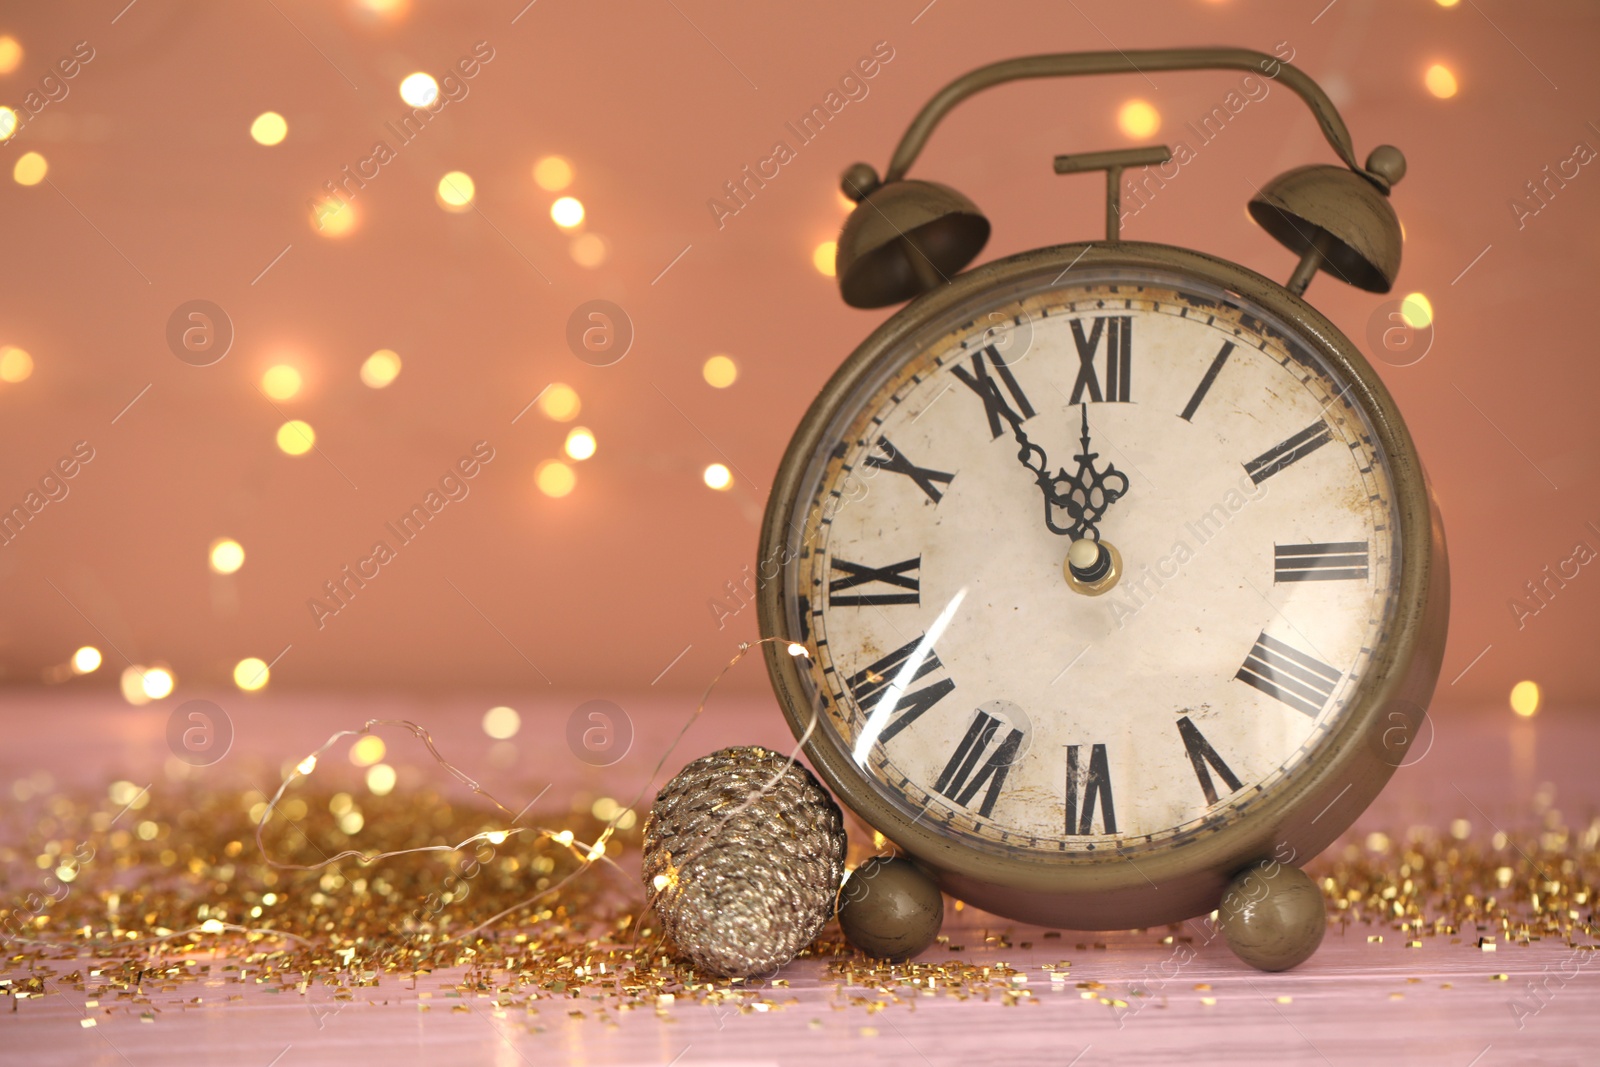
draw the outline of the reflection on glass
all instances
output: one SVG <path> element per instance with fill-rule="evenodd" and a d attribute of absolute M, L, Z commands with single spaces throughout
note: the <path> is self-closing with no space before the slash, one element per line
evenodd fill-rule
<path fill-rule="evenodd" d="M 875 706 L 856 742 L 853 757 L 857 764 L 864 766 L 872 747 L 883 730 L 892 719 L 901 698 L 910 684 L 916 677 L 924 662 L 953 619 L 967 592 L 967 588 L 962 586 L 940 612 L 912 653 L 904 662 L 881 699 Z"/>

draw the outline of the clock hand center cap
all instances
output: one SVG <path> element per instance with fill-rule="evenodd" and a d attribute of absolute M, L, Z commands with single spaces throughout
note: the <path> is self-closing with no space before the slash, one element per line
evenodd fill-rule
<path fill-rule="evenodd" d="M 1065 579 L 1074 592 L 1089 596 L 1103 595 L 1116 585 L 1122 573 L 1122 560 L 1115 546 L 1105 541 L 1095 541 L 1085 538 L 1074 541 L 1069 548 L 1063 567 Z"/>

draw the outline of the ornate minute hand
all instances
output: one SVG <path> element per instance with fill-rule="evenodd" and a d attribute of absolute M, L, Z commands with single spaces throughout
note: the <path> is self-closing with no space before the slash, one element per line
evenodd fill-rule
<path fill-rule="evenodd" d="M 1069 537 L 1074 541 L 1085 539 L 1100 541 L 1097 525 L 1110 505 L 1123 496 L 1129 488 L 1128 478 L 1108 462 L 1103 469 L 1097 469 L 1095 462 L 1099 454 L 1090 450 L 1090 436 L 1087 419 L 1087 404 L 1082 404 L 1081 451 L 1076 455 L 1077 471 L 1071 475 L 1062 467 L 1054 477 L 1042 482 L 1046 495 L 1046 524 L 1052 532 Z M 1068 526 L 1058 526 L 1052 510 L 1055 506 L 1064 509 L 1072 523 Z"/>

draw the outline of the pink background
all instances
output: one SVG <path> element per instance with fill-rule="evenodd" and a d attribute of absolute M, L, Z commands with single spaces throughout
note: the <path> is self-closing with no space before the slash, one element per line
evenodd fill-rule
<path fill-rule="evenodd" d="M 820 384 L 887 312 L 847 310 L 810 255 L 844 220 L 836 177 L 856 159 L 882 166 L 905 125 L 931 92 L 971 66 L 1021 53 L 1225 43 L 1271 51 L 1281 43 L 1339 104 L 1361 157 L 1384 141 L 1403 147 L 1411 170 L 1393 197 L 1409 239 L 1396 293 L 1425 292 L 1436 312 L 1434 347 L 1412 367 L 1378 366 L 1409 422 L 1444 504 L 1456 585 L 1442 687 L 1452 701 L 1499 702 L 1516 679 L 1536 678 L 1554 704 L 1600 697 L 1592 650 L 1600 599 L 1587 567 L 1520 631 L 1507 602 L 1598 523 L 1592 307 L 1600 181 L 1586 168 L 1520 229 L 1508 202 L 1581 141 L 1600 146 L 1592 119 L 1600 11 L 1574 4 L 1311 2 L 892 4 L 537 3 L 427 3 L 378 19 L 351 2 L 222 5 L 111 3 L 12 7 L 2 25 L 28 52 L 0 92 L 14 106 L 80 40 L 95 49 L 69 89 L 0 149 L 3 164 L 32 149 L 51 162 L 45 184 L 0 183 L 7 234 L 0 339 L 33 353 L 34 376 L 0 388 L 0 504 L 10 507 L 79 439 L 96 457 L 0 556 L 0 671 L 9 685 L 32 686 L 83 642 L 101 646 L 108 668 L 70 685 L 112 693 L 125 660 L 171 663 L 183 697 L 225 689 L 238 658 L 275 657 L 274 690 L 441 690 L 580 699 L 644 690 L 688 646 L 656 691 L 694 691 L 756 626 L 748 609 L 719 629 L 709 603 L 752 562 L 764 496 L 791 431 Z M 938 132 L 913 174 L 953 183 L 988 211 L 995 233 L 983 259 L 1100 234 L 1103 207 L 1096 179 L 1052 175 L 1053 154 L 1127 146 L 1114 116 L 1134 96 L 1157 106 L 1169 144 L 1239 84 L 1237 73 L 1153 75 L 1011 85 L 962 105 Z M 1195 247 L 1285 279 L 1294 263 L 1242 210 L 1254 187 L 1293 165 L 1334 159 L 1299 101 L 1278 86 L 1246 109 L 1126 228 L 1128 237 Z M 441 74 L 485 40 L 495 58 L 355 199 L 359 228 L 339 241 L 314 232 L 306 203 L 405 112 L 395 86 L 412 69 Z M 496 458 L 401 556 L 319 632 L 305 604 L 480 439 Z M 706 203 L 882 40 L 894 51 L 868 88 L 721 229 Z M 559 453 L 566 427 L 520 410 L 554 379 L 576 387 L 600 450 L 560 501 L 533 488 L 534 467 Z M 529 169 L 549 152 L 572 159 L 590 230 L 610 246 L 598 270 L 574 264 Z M 225 360 L 196 369 L 168 352 L 164 326 L 178 304 L 200 297 L 226 308 L 238 335 Z M 566 349 L 567 316 L 596 297 L 626 308 L 638 337 L 620 364 L 591 368 Z M 1307 295 L 1363 347 L 1384 300 L 1321 277 Z M 275 412 L 254 384 L 280 358 L 300 366 L 308 386 Z M 478 210 L 451 215 L 433 202 L 438 177 L 459 168 L 476 180 Z M 272 435 L 286 416 L 311 421 L 326 459 L 279 454 Z M 356 367 L 380 347 L 397 349 L 406 369 L 386 391 L 361 386 Z M 245 544 L 247 564 L 229 579 L 207 571 L 207 544 L 225 534 Z M 271 149 L 249 140 L 250 120 L 268 108 L 287 116 L 289 139 Z M 720 392 L 701 381 L 701 361 L 720 350 L 739 361 L 740 381 Z M 1422 83 L 1433 61 L 1457 71 L 1460 95 L 1435 100 Z M 714 461 L 736 469 L 731 492 L 707 490 L 699 472 Z M 760 695 L 764 672 L 748 663 L 728 684 Z"/>

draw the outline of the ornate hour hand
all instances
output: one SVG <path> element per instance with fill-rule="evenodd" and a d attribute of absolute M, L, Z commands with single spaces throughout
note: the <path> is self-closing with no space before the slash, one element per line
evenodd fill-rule
<path fill-rule="evenodd" d="M 1081 451 L 1075 456 L 1078 470 L 1070 474 L 1062 467 L 1046 486 L 1046 524 L 1052 532 L 1070 537 L 1075 541 L 1082 539 L 1099 540 L 1097 525 L 1111 504 L 1122 497 L 1130 487 L 1127 477 L 1109 462 L 1099 469 L 1095 462 L 1100 454 L 1091 451 L 1091 441 L 1087 419 L 1087 404 L 1082 404 Z M 1064 510 L 1071 525 L 1060 525 L 1056 519 L 1055 508 Z"/>

